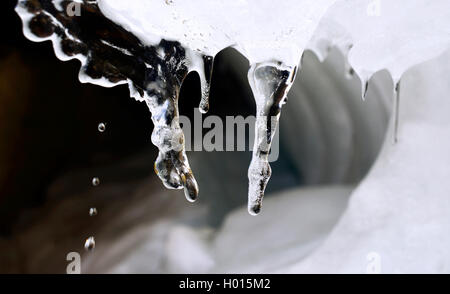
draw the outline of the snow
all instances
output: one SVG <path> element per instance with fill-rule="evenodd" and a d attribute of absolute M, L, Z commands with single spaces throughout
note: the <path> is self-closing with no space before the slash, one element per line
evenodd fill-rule
<path fill-rule="evenodd" d="M 228 1 L 213 0 L 205 1 L 197 0 L 193 2 L 181 1 L 157 1 L 135 0 L 134 6 L 122 0 L 98 0 L 101 11 L 109 18 L 120 24 L 149 44 L 157 44 L 162 37 L 171 40 L 176 40 L 188 48 L 213 56 L 226 47 L 233 46 L 253 63 L 275 60 L 294 66 L 299 62 L 302 52 L 327 8 L 336 0 L 288 0 L 282 1 L 262 0 L 250 0 Z"/>

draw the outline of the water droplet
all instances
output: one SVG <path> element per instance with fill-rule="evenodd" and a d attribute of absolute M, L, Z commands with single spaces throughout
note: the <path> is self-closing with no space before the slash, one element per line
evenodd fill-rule
<path fill-rule="evenodd" d="M 92 179 L 92 184 L 93 186 L 97 186 L 101 183 L 100 182 L 99 178 L 95 177 Z"/>
<path fill-rule="evenodd" d="M 94 249 L 95 247 L 95 240 L 93 236 L 92 236 L 88 238 L 87 238 L 85 242 L 85 245 L 84 246 L 86 250 L 90 251 Z"/>
<path fill-rule="evenodd" d="M 102 133 L 105 132 L 106 128 L 106 124 L 104 123 L 99 123 L 98 127 L 98 131 Z"/>
<path fill-rule="evenodd" d="M 98 213 L 96 208 L 90 208 L 89 213 L 90 216 L 96 216 L 97 214 Z"/>

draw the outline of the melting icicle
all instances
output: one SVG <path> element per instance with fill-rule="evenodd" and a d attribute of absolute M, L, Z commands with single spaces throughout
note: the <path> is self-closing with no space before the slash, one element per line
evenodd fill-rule
<path fill-rule="evenodd" d="M 394 93 L 394 100 L 395 98 L 394 107 L 394 139 L 394 143 L 395 145 L 398 141 L 398 134 L 399 122 L 400 102 L 400 81 L 395 84 Z"/>
<path fill-rule="evenodd" d="M 296 69 L 285 65 L 280 62 L 266 62 L 252 65 L 248 73 L 248 79 L 255 99 L 257 111 L 256 119 L 254 147 L 252 160 L 248 172 L 249 185 L 248 198 L 248 209 L 250 214 L 255 215 L 260 212 L 265 189 L 271 174 L 271 168 L 268 159 L 271 145 L 281 112 L 281 108 L 287 98 L 287 94 L 295 78 Z"/>
<path fill-rule="evenodd" d="M 157 72 L 152 76 L 150 80 L 144 82 L 145 95 L 144 95 L 146 103 L 152 115 L 152 120 L 154 124 L 154 129 L 151 138 L 154 145 L 158 147 L 159 153 L 154 166 L 156 174 L 158 175 L 166 187 L 172 189 L 184 189 L 184 193 L 188 201 L 193 202 L 197 199 L 199 191 L 198 186 L 188 162 L 185 150 L 184 135 L 180 126 L 179 120 L 178 99 L 181 86 L 185 78 L 190 71 L 195 70 L 199 72 L 202 81 L 202 108 L 205 112 L 208 108 L 208 104 L 210 74 L 212 70 L 212 59 L 197 54 L 180 46 L 179 43 L 162 41 L 159 49 L 160 60 L 155 67 Z M 203 60 L 211 61 L 206 66 L 209 73 L 207 79 L 204 75 L 205 64 Z"/>
<path fill-rule="evenodd" d="M 204 66 L 203 67 L 203 71 L 197 70 L 200 72 L 201 90 L 201 101 L 199 107 L 201 113 L 207 113 L 209 109 L 209 99 L 211 83 L 213 68 L 214 59 L 210 56 L 203 56 L 203 62 Z"/>
<path fill-rule="evenodd" d="M 86 249 L 84 250 L 90 251 L 94 249 L 96 244 L 95 239 L 92 235 L 91 237 L 87 238 L 85 242 L 84 248 Z"/>
<path fill-rule="evenodd" d="M 366 80 L 363 85 L 364 85 L 363 96 L 362 94 L 363 101 L 366 97 L 368 92 L 369 86 L 369 82 L 370 81 Z"/>

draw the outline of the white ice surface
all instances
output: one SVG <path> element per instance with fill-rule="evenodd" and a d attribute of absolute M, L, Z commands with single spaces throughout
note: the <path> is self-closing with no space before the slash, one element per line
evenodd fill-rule
<path fill-rule="evenodd" d="M 328 46 L 338 46 L 345 52 L 349 51 L 349 46 L 353 45 L 349 53 L 349 62 L 364 82 L 374 73 L 383 69 L 388 69 L 394 80 L 398 81 L 408 68 L 437 56 L 441 54 L 450 47 L 450 1 L 441 0 L 339 0 L 331 7 L 323 18 L 308 47 L 324 57 Z"/>
<path fill-rule="evenodd" d="M 249 59 L 251 63 L 269 61 L 275 59 L 292 66 L 297 65 L 301 55 L 321 18 L 329 6 L 333 4 L 336 0 L 286 0 L 282 1 L 264 0 L 251 0 L 225 1 L 217 0 L 173 1 L 158 0 L 160 1 L 133 0 L 133 6 L 129 1 L 117 0 L 99 0 L 99 7 L 106 16 L 135 34 L 145 42 L 151 44 L 158 44 L 162 37 L 171 40 L 176 40 L 193 50 L 199 51 L 213 56 L 226 47 L 233 46 Z"/>

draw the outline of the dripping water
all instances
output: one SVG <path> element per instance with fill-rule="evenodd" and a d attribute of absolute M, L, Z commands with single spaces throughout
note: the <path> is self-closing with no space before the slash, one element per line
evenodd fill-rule
<path fill-rule="evenodd" d="M 95 247 L 95 238 L 92 236 L 91 236 L 87 238 L 84 245 L 85 249 L 85 250 L 90 251 L 94 249 Z M 92 206 L 89 210 L 89 216 L 92 217 L 97 215 L 98 213 L 97 208 L 93 207 Z M 106 126 L 105 123 L 100 123 L 98 126 L 98 130 L 101 134 L 102 133 L 106 130 Z M 100 183 L 100 181 L 98 177 L 94 177 L 92 180 L 92 185 L 94 186 L 98 186 Z"/>
<path fill-rule="evenodd" d="M 92 208 L 90 208 L 89 211 L 89 216 L 96 216 L 98 213 L 96 208 L 94 207 Z"/>
<path fill-rule="evenodd" d="M 94 177 L 92 180 L 92 185 L 94 186 L 98 186 L 100 183 L 100 179 L 98 177 Z"/>
<path fill-rule="evenodd" d="M 98 131 L 101 133 L 105 132 L 106 128 L 106 124 L 104 123 L 99 123 L 98 127 Z"/>
<path fill-rule="evenodd" d="M 96 244 L 95 239 L 93 236 L 91 236 L 87 238 L 85 242 L 84 247 L 86 251 L 93 251 L 91 250 L 95 249 Z"/>

